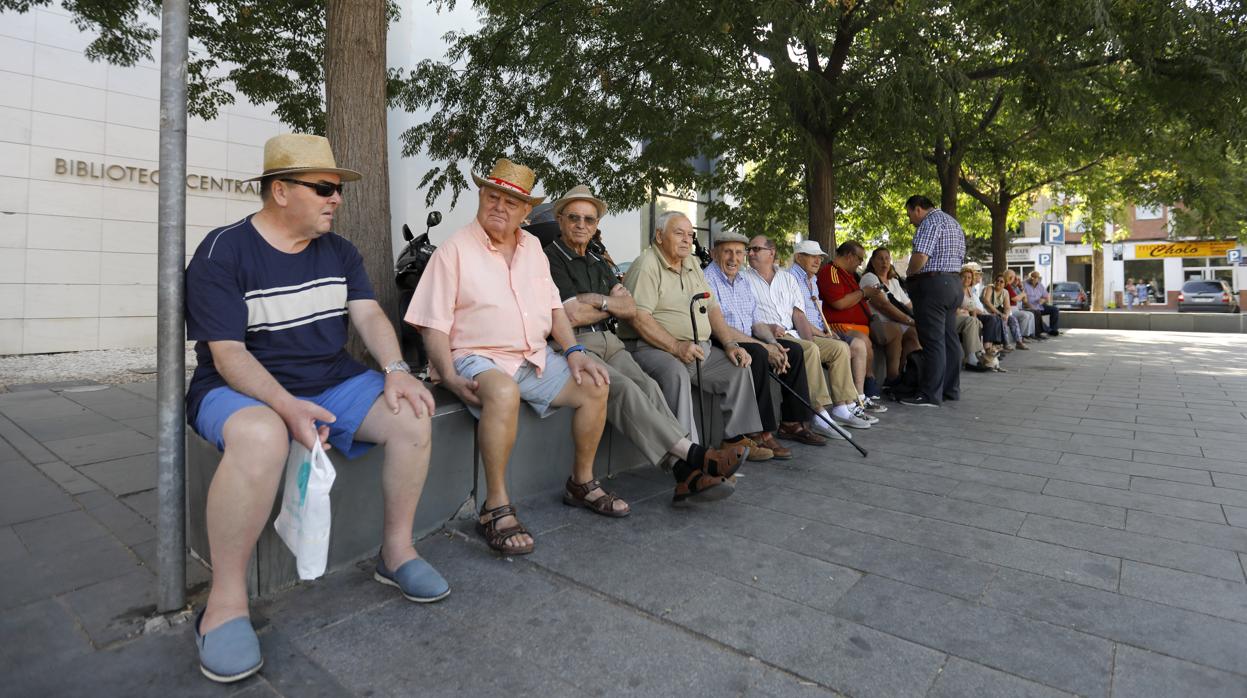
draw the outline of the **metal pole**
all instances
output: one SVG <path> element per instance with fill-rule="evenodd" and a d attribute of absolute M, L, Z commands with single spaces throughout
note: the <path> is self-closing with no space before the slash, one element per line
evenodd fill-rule
<path fill-rule="evenodd" d="M 159 165 L 161 175 L 159 183 L 158 310 L 158 535 L 157 556 L 158 578 L 158 612 L 171 612 L 185 606 L 185 357 L 184 298 L 188 28 L 188 0 L 164 0 L 162 6 Z"/>

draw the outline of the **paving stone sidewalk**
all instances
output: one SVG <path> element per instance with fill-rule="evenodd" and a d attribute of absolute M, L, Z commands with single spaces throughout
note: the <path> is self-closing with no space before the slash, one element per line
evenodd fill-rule
<path fill-rule="evenodd" d="M 497 559 L 461 521 L 421 542 L 419 548 L 450 580 L 454 592 L 443 603 L 410 605 L 372 579 L 366 564 L 258 602 L 253 613 L 267 660 L 261 675 L 232 687 L 215 686 L 199 675 L 189 625 L 142 635 L 154 607 L 154 384 L 32 386 L 0 397 L 0 677 L 5 695 L 395 695 L 1064 696 L 1247 696 L 1247 336 L 1076 331 L 1006 358 L 1007 374 L 965 374 L 961 401 L 935 410 L 893 405 L 880 425 L 858 436 L 871 452 L 865 460 L 844 445 L 794 448 L 795 459 L 747 465 L 735 497 L 715 506 L 673 509 L 669 483 L 653 468 L 616 477 L 610 486 L 633 503 L 633 516 L 615 521 L 563 506 L 554 493 L 521 503 L 522 520 L 537 534 L 537 551 L 526 558 Z M 202 597 L 206 577 L 194 564 L 188 567 L 193 596 Z"/>

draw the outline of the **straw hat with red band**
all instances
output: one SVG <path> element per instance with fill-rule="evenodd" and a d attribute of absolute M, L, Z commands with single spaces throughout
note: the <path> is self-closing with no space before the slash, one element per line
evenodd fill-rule
<path fill-rule="evenodd" d="M 505 158 L 501 158 L 495 162 L 493 168 L 487 176 L 481 177 L 473 173 L 472 178 L 478 186 L 496 189 L 532 205 L 537 205 L 545 200 L 546 196 L 531 196 L 536 177 L 532 170 L 525 166 L 513 162 Z"/>
<path fill-rule="evenodd" d="M 361 174 L 357 171 L 337 167 L 329 141 L 321 136 L 306 134 L 280 134 L 267 140 L 264 147 L 264 170 L 262 174 L 243 181 L 254 181 L 269 177 L 307 172 L 321 172 L 338 174 L 343 182 L 357 181 L 361 179 Z"/>

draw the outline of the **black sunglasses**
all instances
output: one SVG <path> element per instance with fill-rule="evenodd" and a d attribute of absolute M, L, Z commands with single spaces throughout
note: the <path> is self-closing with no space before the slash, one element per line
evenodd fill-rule
<path fill-rule="evenodd" d="M 340 183 L 336 184 L 324 181 L 319 181 L 314 183 L 291 178 L 280 178 L 280 181 L 301 185 L 313 189 L 318 196 L 325 198 L 329 198 L 335 193 L 341 195 L 343 191 L 343 184 Z"/>

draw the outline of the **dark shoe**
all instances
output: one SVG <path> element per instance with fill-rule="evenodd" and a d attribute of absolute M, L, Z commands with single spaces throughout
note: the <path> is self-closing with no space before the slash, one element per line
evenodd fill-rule
<path fill-rule="evenodd" d="M 815 433 L 804 424 L 798 423 L 785 423 L 780 425 L 775 437 L 781 439 L 795 441 L 804 444 L 814 446 L 824 446 L 827 440 Z"/>
<path fill-rule="evenodd" d="M 425 560 L 418 558 L 407 561 L 391 572 L 386 565 L 380 553 L 374 573 L 374 580 L 383 584 L 396 587 L 407 600 L 419 603 L 429 603 L 437 601 L 449 595 L 450 587 L 444 578 Z"/>
<path fill-rule="evenodd" d="M 939 407 L 939 404 L 933 402 L 924 395 L 919 394 L 907 397 L 902 397 L 899 401 L 901 404 L 913 407 Z"/>
<path fill-rule="evenodd" d="M 992 369 L 980 363 L 978 364 L 963 364 L 963 369 L 967 371 L 976 372 L 991 372 Z"/>
<path fill-rule="evenodd" d="M 205 611 L 201 611 L 195 622 L 195 638 L 199 653 L 201 672 L 208 678 L 219 683 L 234 683 L 257 673 L 263 665 L 259 642 L 248 616 L 242 616 L 229 620 L 204 635 L 198 633 Z"/>
<path fill-rule="evenodd" d="M 762 447 L 771 451 L 774 459 L 785 460 L 792 458 L 792 453 L 790 449 L 781 445 L 770 432 L 761 432 L 754 440 Z"/>
<path fill-rule="evenodd" d="M 774 457 L 773 451 L 745 435 L 735 441 L 725 441 L 720 445 L 720 449 L 729 449 L 737 447 L 744 447 L 747 451 L 747 460 L 753 462 L 769 460 Z"/>
<path fill-rule="evenodd" d="M 957 395 L 945 393 L 942 398 L 946 401 L 957 401 L 961 398 Z"/>
<path fill-rule="evenodd" d="M 566 505 L 584 507 L 604 516 L 615 518 L 622 518 L 627 516 L 631 513 L 625 501 L 625 509 L 615 509 L 615 501 L 624 502 L 620 498 L 605 491 L 597 479 L 581 484 L 576 483 L 569 477 L 566 482 L 563 500 Z M 603 494 L 592 500 L 585 499 L 589 494 L 600 488 Z"/>
<path fill-rule="evenodd" d="M 480 515 L 486 519 L 477 521 L 476 528 L 477 532 L 483 536 L 490 548 L 506 555 L 521 555 L 531 553 L 534 547 L 532 543 L 522 546 L 507 546 L 508 541 L 517 536 L 524 535 L 531 535 L 525 527 L 519 523 L 515 507 L 508 503 L 492 509 L 486 509 L 486 505 L 482 504 Z M 515 517 L 517 523 L 513 526 L 505 528 L 499 528 L 496 521 L 507 516 Z"/>

